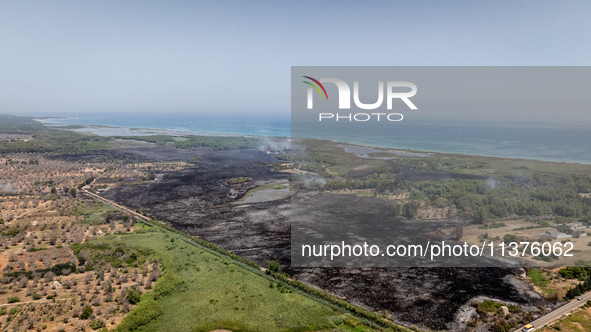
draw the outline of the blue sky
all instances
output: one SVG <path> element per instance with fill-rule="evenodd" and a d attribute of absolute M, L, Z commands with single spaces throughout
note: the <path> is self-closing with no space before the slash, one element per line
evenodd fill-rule
<path fill-rule="evenodd" d="M 405 1 L 210 1 L 0 1 L 0 112 L 18 114 L 34 113 L 51 115 L 56 112 L 147 111 L 290 112 L 290 66 L 295 65 L 565 65 L 591 65 L 591 1 Z"/>

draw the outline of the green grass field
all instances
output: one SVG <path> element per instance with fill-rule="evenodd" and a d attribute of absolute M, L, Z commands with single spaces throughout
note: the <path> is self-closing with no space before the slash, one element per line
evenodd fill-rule
<path fill-rule="evenodd" d="M 111 241 L 130 248 L 149 248 L 153 254 L 149 259 L 159 259 L 165 270 L 165 274 L 172 272 L 180 282 L 171 293 L 155 299 L 162 309 L 162 314 L 139 328 L 138 331 L 211 331 L 217 329 L 227 329 L 235 332 L 242 331 L 317 331 L 321 330 L 356 331 L 375 331 L 362 325 L 358 319 L 346 314 L 339 308 L 334 308 L 312 299 L 299 292 L 277 284 L 267 279 L 233 263 L 229 260 L 184 242 L 179 235 L 167 232 L 157 227 L 145 228 L 137 234 L 104 237 L 104 241 Z M 144 300 L 150 302 L 154 292 L 144 294 Z"/>
<path fill-rule="evenodd" d="M 106 212 L 111 211 L 115 211 L 117 210 L 109 205 L 98 202 L 91 205 L 85 204 L 77 209 L 80 213 L 84 214 L 84 222 L 93 225 L 99 225 L 105 223 L 105 219 L 102 215 Z"/>
<path fill-rule="evenodd" d="M 549 280 L 548 280 L 542 275 L 542 271 L 534 269 L 531 269 L 528 274 L 528 276 L 535 285 L 540 287 L 544 287 L 548 285 L 549 284 Z"/>
<path fill-rule="evenodd" d="M 550 326 L 544 327 L 540 332 L 560 331 L 567 332 L 583 332 L 591 330 L 591 315 L 588 310 L 582 310 L 572 314 L 556 323 L 555 323 Z"/>

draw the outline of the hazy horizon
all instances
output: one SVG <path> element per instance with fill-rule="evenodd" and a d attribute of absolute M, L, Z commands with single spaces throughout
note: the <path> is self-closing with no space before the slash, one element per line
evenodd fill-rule
<path fill-rule="evenodd" d="M 98 2 L 28 2 L 5 1 L 0 6 L 0 113 L 55 116 L 88 112 L 179 112 L 271 114 L 290 114 L 290 69 L 294 65 L 448 66 L 585 66 L 590 64 L 591 48 L 590 21 L 591 3 L 573 2 L 430 2 L 414 3 L 378 1 L 362 2 L 314 2 L 280 3 L 267 1 L 249 2 L 166 2 L 162 1 Z M 578 114 L 562 109 L 560 119 L 534 115 L 518 121 L 558 122 L 582 125 L 591 125 L 591 113 Z M 453 118 L 464 121 L 491 121 L 491 115 L 474 112 Z"/>

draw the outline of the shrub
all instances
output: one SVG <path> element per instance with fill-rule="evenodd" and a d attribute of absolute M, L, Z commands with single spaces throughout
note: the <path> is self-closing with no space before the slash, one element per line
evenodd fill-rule
<path fill-rule="evenodd" d="M 391 209 L 393 216 L 399 216 L 401 214 L 402 210 L 402 204 L 394 203 L 396 204 L 392 205 Z"/>
<path fill-rule="evenodd" d="M 579 267 L 569 267 L 561 269 L 559 272 L 564 278 L 569 279 L 577 279 L 581 281 L 585 281 L 591 273 L 591 268 L 587 267 L 577 266 Z"/>
<path fill-rule="evenodd" d="M 478 312 L 482 313 L 486 313 L 489 312 L 493 313 L 498 311 L 502 305 L 502 304 L 494 302 L 490 300 L 486 300 L 483 302 L 478 304 L 477 308 Z"/>
<path fill-rule="evenodd" d="M 419 203 L 415 201 L 411 201 L 405 204 L 404 204 L 402 208 L 402 212 L 404 216 L 410 219 L 412 219 L 417 215 L 419 208 Z"/>
<path fill-rule="evenodd" d="M 15 227 L 1 233 L 2 237 L 3 236 L 13 237 L 17 235 L 21 232 L 21 229 L 18 227 Z"/>
<path fill-rule="evenodd" d="M 137 304 L 140 301 L 142 293 L 134 287 L 132 285 L 127 291 L 126 295 L 129 302 L 129 303 L 133 304 Z"/>
<path fill-rule="evenodd" d="M 8 303 L 13 303 L 20 302 L 20 298 L 18 297 L 13 297 L 8 299 Z"/>
<path fill-rule="evenodd" d="M 101 328 L 103 328 L 107 325 L 101 320 L 94 320 L 89 323 L 89 327 L 93 329 L 93 330 L 97 330 Z"/>
<path fill-rule="evenodd" d="M 252 181 L 253 179 L 249 177 L 239 177 L 235 178 L 232 178 L 228 180 L 228 183 L 231 184 L 238 184 L 246 182 Z"/>
<path fill-rule="evenodd" d="M 272 271 L 270 272 L 275 272 L 275 273 L 279 272 L 280 268 L 280 264 L 278 262 L 271 260 L 268 265 L 268 270 Z"/>
<path fill-rule="evenodd" d="M 351 327 L 356 327 L 362 324 L 362 322 L 358 319 L 355 317 L 350 316 L 344 321 L 344 325 L 345 324 Z"/>
<path fill-rule="evenodd" d="M 176 288 L 178 284 L 183 283 L 171 270 L 166 270 L 160 279 L 156 283 L 154 289 L 154 299 L 158 299 L 160 297 L 170 293 Z"/>
<path fill-rule="evenodd" d="M 139 303 L 137 307 L 128 314 L 121 322 L 117 327 L 115 331 L 120 332 L 132 331 L 137 329 L 141 326 L 148 324 L 150 321 L 163 314 L 163 310 L 160 304 L 154 300 L 149 298 Z"/>
<path fill-rule="evenodd" d="M 82 313 L 79 318 L 83 320 L 88 319 L 92 313 L 93 311 L 93 309 L 91 307 L 87 306 Z"/>
<path fill-rule="evenodd" d="M 44 277 L 45 281 L 45 282 L 49 282 L 53 281 L 56 276 L 56 274 L 51 271 L 50 271 L 46 273 Z"/>

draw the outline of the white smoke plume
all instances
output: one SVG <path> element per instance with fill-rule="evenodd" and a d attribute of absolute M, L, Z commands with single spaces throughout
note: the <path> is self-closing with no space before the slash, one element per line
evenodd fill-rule
<path fill-rule="evenodd" d="M 0 192 L 11 193 L 15 193 L 16 191 L 11 183 L 5 183 L 5 181 L 4 180 L 0 180 Z"/>
<path fill-rule="evenodd" d="M 270 138 L 266 137 L 262 139 L 262 143 L 260 149 L 264 150 L 281 151 L 287 150 L 291 149 L 291 138 Z"/>
<path fill-rule="evenodd" d="M 497 186 L 497 182 L 495 178 L 488 178 L 485 183 L 485 184 L 489 189 L 493 189 Z"/>
<path fill-rule="evenodd" d="M 318 185 L 322 185 L 326 184 L 326 181 L 322 178 L 307 177 L 303 179 L 304 183 L 305 186 L 308 187 Z"/>

